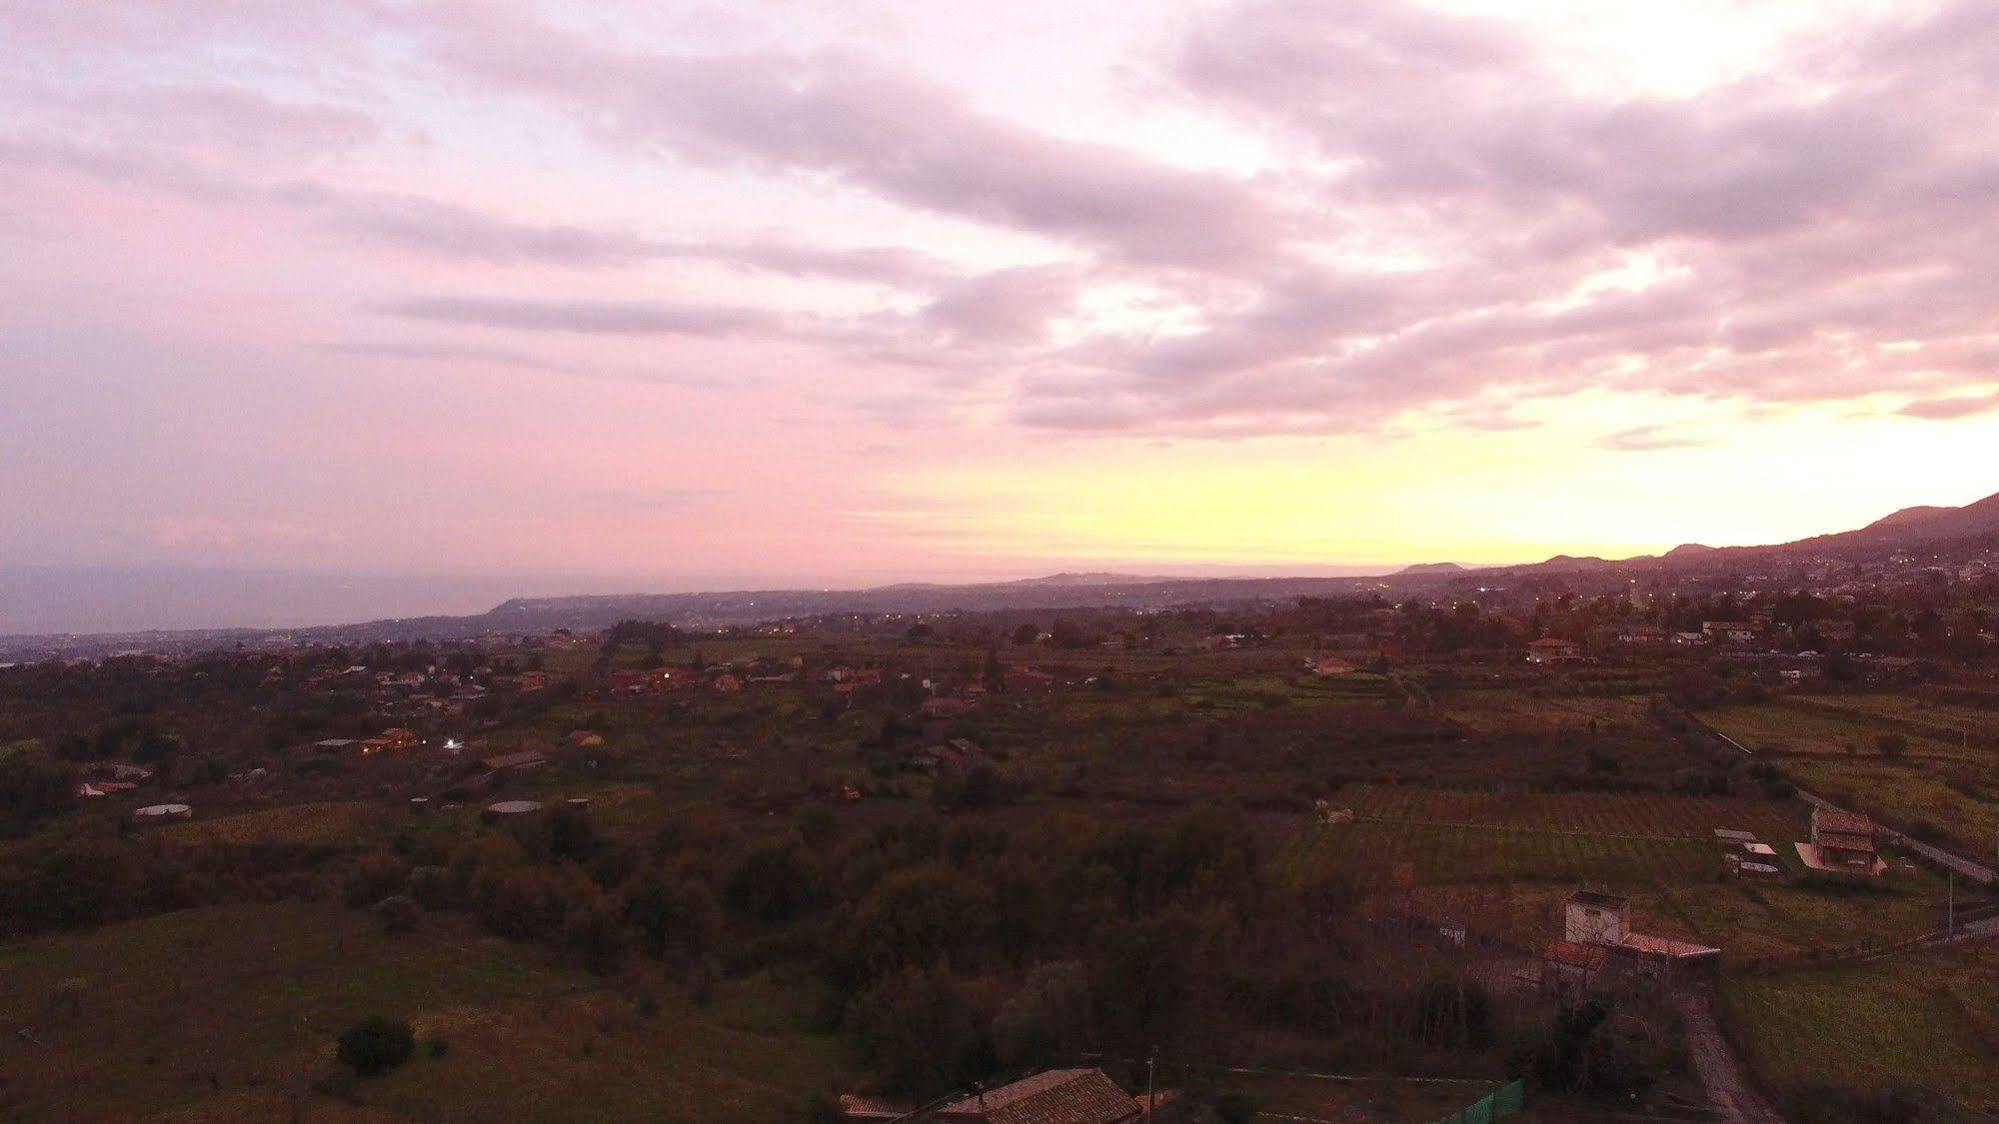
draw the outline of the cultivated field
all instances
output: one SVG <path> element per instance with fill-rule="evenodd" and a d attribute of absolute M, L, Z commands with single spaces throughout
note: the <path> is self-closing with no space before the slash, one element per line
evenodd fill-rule
<path fill-rule="evenodd" d="M 389 822 L 398 812 L 374 803 L 355 801 L 303 804 L 175 824 L 160 829 L 160 838 L 182 844 L 257 845 L 261 844 L 320 847 L 352 845 L 364 842 L 369 829 Z"/>
<path fill-rule="evenodd" d="M 1354 809 L 1358 820 L 1325 828 L 1323 845 L 1328 860 L 1352 863 L 1413 863 L 1419 900 L 1437 915 L 1476 919 L 1476 927 L 1524 947 L 1536 947 L 1559 931 L 1561 898 L 1580 886 L 1612 890 L 1632 898 L 1635 924 L 1643 931 L 1722 947 L 1735 959 L 1859 944 L 1889 944 L 1931 931 L 1941 924 L 1945 888 L 1939 875 L 1905 864 L 1877 887 L 1847 888 L 1792 882 L 1747 882 L 1725 874 L 1711 832 L 1717 826 L 1750 831 L 1779 848 L 1779 864 L 1795 875 L 1801 872 L 1787 844 L 1807 835 L 1805 809 L 1792 802 L 1653 794 L 1460 792 L 1389 786 L 1351 786 L 1334 797 L 1333 807 Z"/>
<path fill-rule="evenodd" d="M 1904 829 L 1948 838 L 1973 855 L 1990 856 L 1999 827 L 1999 752 L 1981 747 L 1982 732 L 1969 742 L 1945 735 L 1950 719 L 1922 722 L 1913 717 L 1927 713 L 1927 704 L 1901 696 L 1858 696 L 1848 699 L 1800 699 L 1756 706 L 1724 708 L 1701 715 L 1705 721 L 1749 748 L 1773 756 L 1801 785 L 1858 807 Z M 1879 743 L 1884 734 L 1905 738 L 1908 748 L 1900 754 L 1883 754 Z M 1983 712 L 1971 710 L 1987 726 L 1994 720 Z"/>
<path fill-rule="evenodd" d="M 1737 1039 L 1764 1082 L 1777 1091 L 1811 1085 L 1856 1088 L 1926 1084 L 1989 1112 L 1999 1109 L 1999 950 L 1988 945 L 1897 957 L 1838 968 L 1726 980 L 1722 988 Z"/>
<path fill-rule="evenodd" d="M 1731 878 L 1681 881 L 1596 879 L 1564 883 L 1528 880 L 1419 886 L 1413 897 L 1426 916 L 1464 920 L 1475 929 L 1525 949 L 1535 949 L 1561 934 L 1563 898 L 1580 884 L 1630 897 L 1635 930 L 1722 948 L 1727 963 L 1857 945 L 1889 945 L 1931 932 L 1941 925 L 1943 888 L 1939 879 L 1916 874 L 1875 890 L 1851 890 L 1795 884 L 1747 883 Z"/>
<path fill-rule="evenodd" d="M 1984 754 L 1965 751 L 1955 738 L 1945 738 L 1933 733 L 1915 732 L 1874 720 L 1858 708 L 1825 705 L 1819 700 L 1787 700 L 1747 706 L 1732 706 L 1702 713 L 1702 720 L 1756 752 L 1797 756 L 1844 758 L 1876 755 L 1880 735 L 1898 732 L 1909 739 L 1905 759 L 1983 760 Z"/>
<path fill-rule="evenodd" d="M 1569 793 L 1502 793 L 1368 785 L 1355 785 L 1342 790 L 1330 800 L 1335 807 L 1349 807 L 1365 819 L 1400 822 L 1474 825 L 1650 839 L 1711 842 L 1713 828 L 1747 829 L 1771 841 L 1803 838 L 1806 822 L 1803 811 L 1792 803 L 1731 798 L 1591 792 Z"/>
<path fill-rule="evenodd" d="M 1678 881 L 1699 878 L 1716 868 L 1719 859 L 1712 847 L 1685 840 L 1590 835 L 1538 829 L 1363 820 L 1326 829 L 1326 859 L 1351 865 L 1391 862 L 1412 863 L 1419 883 L 1443 883 L 1527 879 L 1596 884 L 1660 880 Z"/>
<path fill-rule="evenodd" d="M 1649 696 L 1560 696 L 1538 695 L 1516 690 L 1439 692 L 1438 705 L 1451 719 L 1470 732 L 1481 734 L 1575 734 L 1621 728 L 1641 728 L 1649 726 Z"/>

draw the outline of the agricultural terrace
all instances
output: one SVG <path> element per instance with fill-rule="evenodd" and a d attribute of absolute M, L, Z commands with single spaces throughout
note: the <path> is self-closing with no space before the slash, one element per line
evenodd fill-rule
<path fill-rule="evenodd" d="M 1650 727 L 1650 697 L 1635 695 L 1594 696 L 1537 694 L 1516 690 L 1455 690 L 1436 692 L 1436 702 L 1443 712 L 1467 731 L 1476 734 L 1521 734 L 1548 735 Z"/>
<path fill-rule="evenodd" d="M 1995 719 L 1985 712 L 1959 707 L 1981 721 L 1949 734 L 1950 717 L 1920 722 L 1910 716 L 1928 712 L 1926 704 L 1883 696 L 1861 696 L 1849 699 L 1794 698 L 1762 705 L 1721 708 L 1701 715 L 1709 724 L 1756 752 L 1774 757 L 1800 785 L 1852 804 L 1912 833 L 1948 839 L 1975 855 L 1990 855 L 1999 826 L 1999 752 L 1989 740 Z"/>

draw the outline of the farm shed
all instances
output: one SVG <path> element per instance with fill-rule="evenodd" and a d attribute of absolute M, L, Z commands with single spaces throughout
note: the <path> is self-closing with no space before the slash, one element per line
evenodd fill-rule
<path fill-rule="evenodd" d="M 183 803 L 169 803 L 141 807 L 132 814 L 135 820 L 142 823 L 152 823 L 191 819 L 192 807 Z"/>
<path fill-rule="evenodd" d="M 494 803 L 487 806 L 483 814 L 487 820 L 516 818 L 537 813 L 544 807 L 539 801 L 527 800 L 509 800 Z"/>

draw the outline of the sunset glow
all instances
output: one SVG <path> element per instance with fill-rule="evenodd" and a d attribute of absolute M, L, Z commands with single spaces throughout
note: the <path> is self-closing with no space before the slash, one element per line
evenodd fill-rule
<path fill-rule="evenodd" d="M 494 5 L 414 2 L 45 4 L 0 4 L 0 560 L 34 564 L 255 566 L 363 572 L 624 575 L 669 587 L 992 577 L 1101 565 L 1210 571 L 1497 562 L 1781 539 L 1858 525 L 1903 505 L 1962 503 L 1990 493 L 1999 426 L 1998 26 L 1986 3 L 1702 3 L 1649 9 L 1591 3 L 1067 4 Z"/>

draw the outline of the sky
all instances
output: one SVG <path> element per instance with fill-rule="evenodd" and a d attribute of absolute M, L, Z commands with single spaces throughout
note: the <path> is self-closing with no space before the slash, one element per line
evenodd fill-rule
<path fill-rule="evenodd" d="M 1594 0 L 1280 3 L 600 2 L 0 0 L 0 564 L 624 579 L 662 589 L 998 578 L 1089 567 L 1162 572 L 1312 572 L 1777 541 L 1860 525 L 1903 505 L 1973 501 L 1999 487 L 1999 27 L 1988 0 L 1603 4 Z"/>

